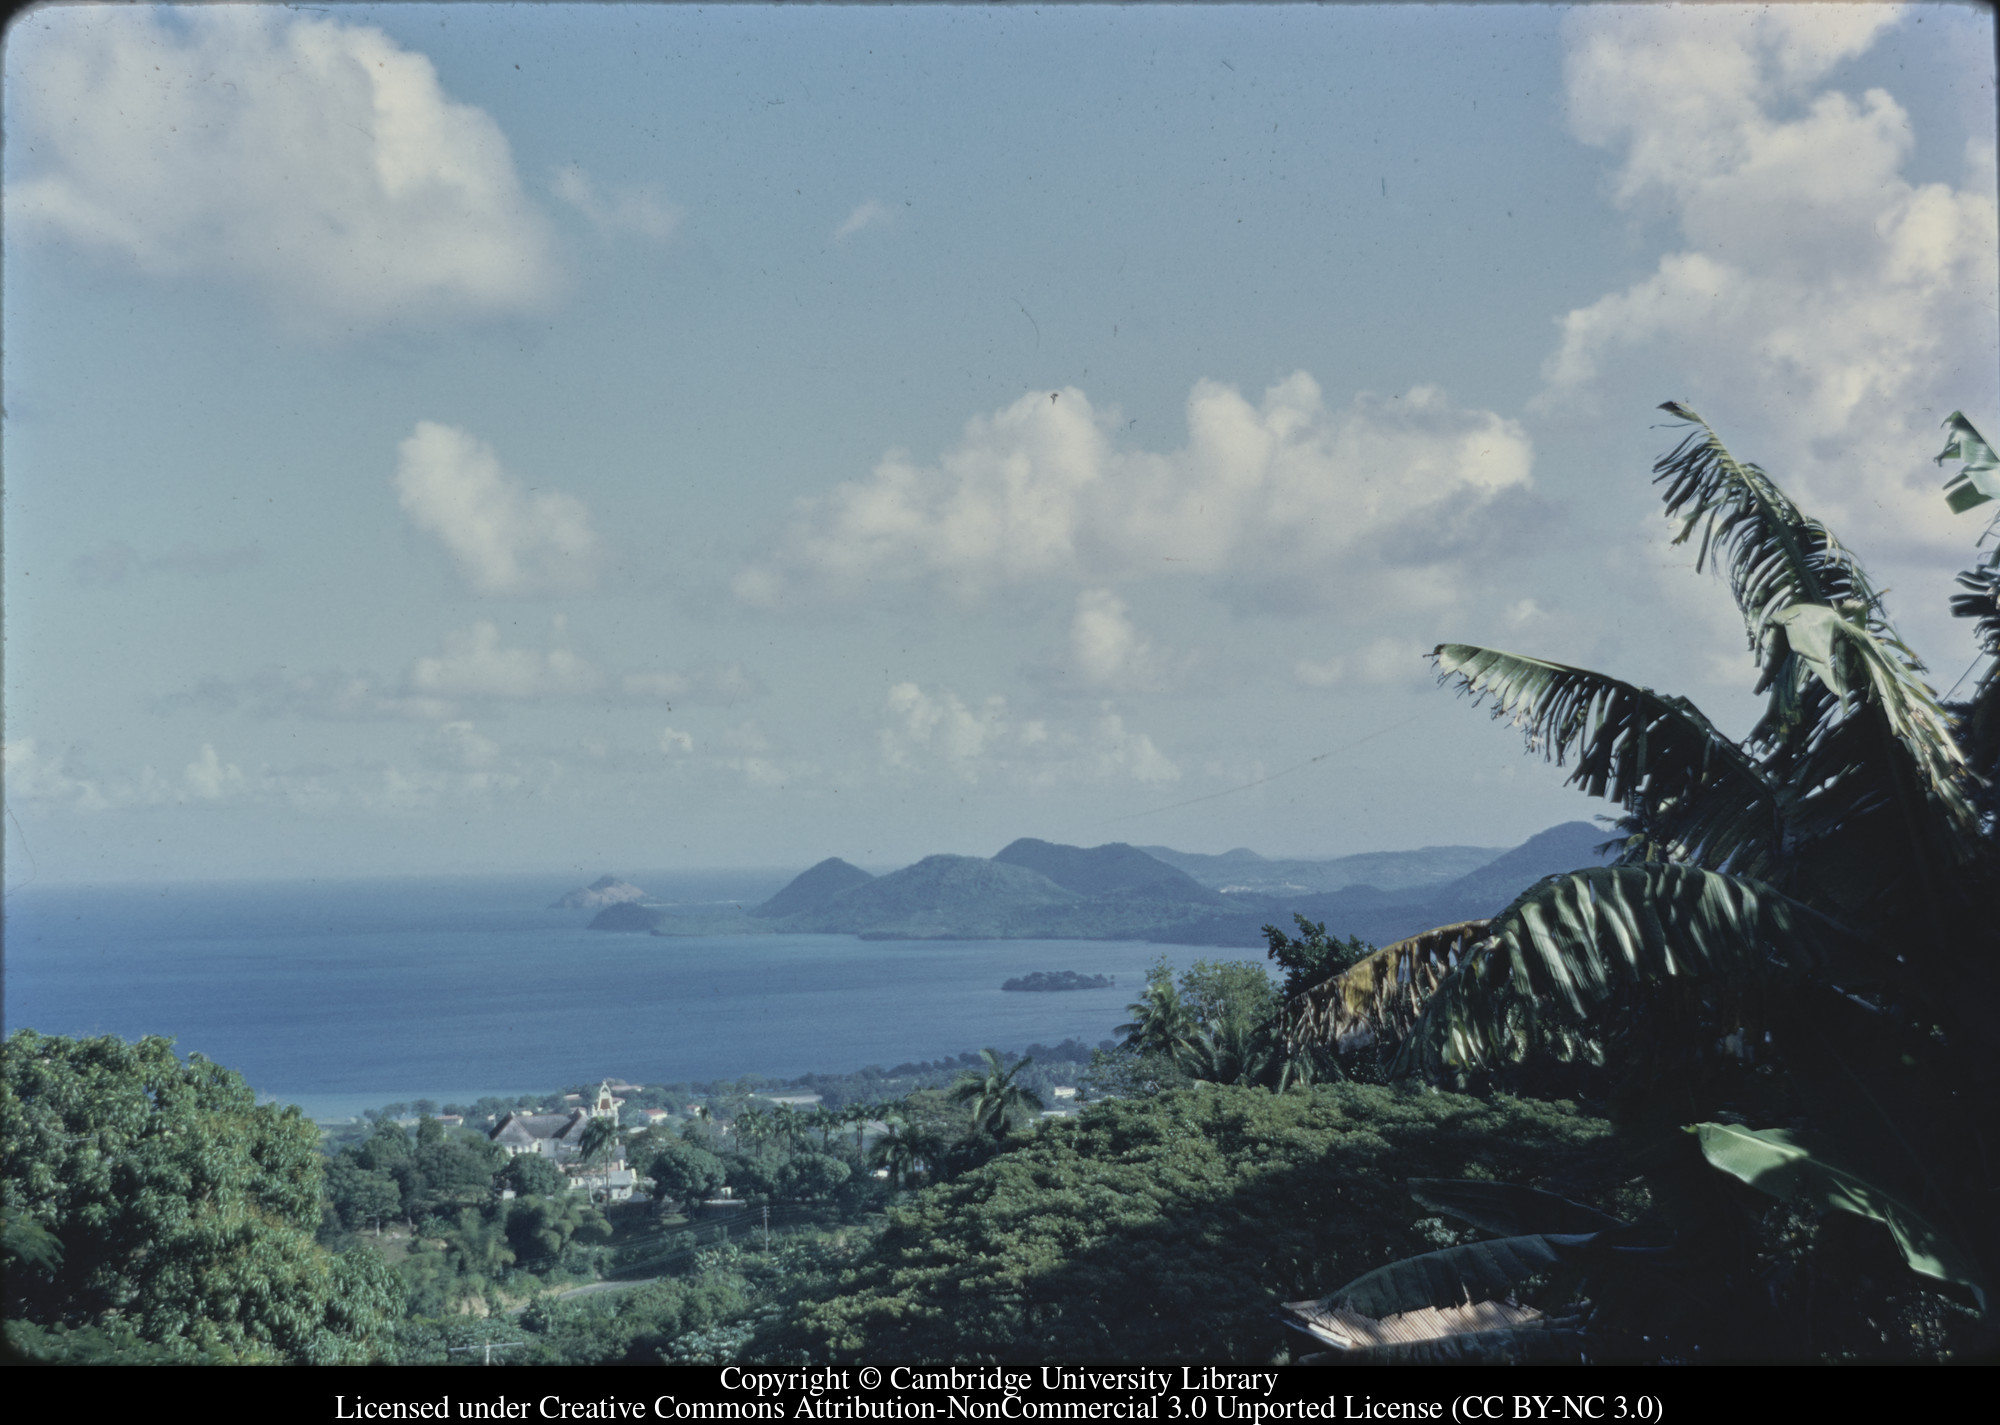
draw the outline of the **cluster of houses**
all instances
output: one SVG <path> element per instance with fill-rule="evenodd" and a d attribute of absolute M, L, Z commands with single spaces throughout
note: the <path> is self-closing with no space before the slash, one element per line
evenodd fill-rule
<path fill-rule="evenodd" d="M 634 1085 L 601 1082 L 593 1101 L 560 1113 L 544 1114 L 510 1112 L 501 1116 L 488 1134 L 489 1139 L 503 1148 L 510 1158 L 526 1152 L 541 1156 L 565 1172 L 572 1190 L 588 1191 L 594 1201 L 623 1202 L 631 1200 L 639 1188 L 639 1176 L 625 1161 L 624 1144 L 614 1133 L 600 1158 L 586 1162 L 583 1151 L 583 1138 L 592 1121 L 607 1121 L 615 1130 L 625 1099 L 617 1091 L 636 1092 Z M 653 1110 L 661 1119 L 667 1116 L 662 1110 Z"/>
<path fill-rule="evenodd" d="M 588 1102 L 582 1095 L 565 1095 L 575 1106 L 556 1113 L 510 1112 L 499 1116 L 487 1136 L 511 1157 L 527 1152 L 539 1155 L 565 1172 L 572 1190 L 589 1192 L 593 1201 L 620 1203 L 644 1196 L 639 1175 L 626 1161 L 624 1143 L 613 1133 L 600 1154 L 586 1160 L 583 1141 L 591 1123 L 604 1120 L 616 1130 L 626 1095 L 641 1092 L 637 1086 L 605 1079 Z M 1062 1117 L 1075 1110 L 1076 1088 L 1056 1087 L 1053 1092 L 1060 1105 L 1041 1116 Z M 781 1107 L 805 1108 L 820 1102 L 819 1094 L 769 1097 L 765 1100 Z M 643 1115 L 654 1124 L 672 1116 L 664 1109 L 647 1109 Z M 460 1116 L 450 1115 L 440 1120 L 450 1124 Z"/>

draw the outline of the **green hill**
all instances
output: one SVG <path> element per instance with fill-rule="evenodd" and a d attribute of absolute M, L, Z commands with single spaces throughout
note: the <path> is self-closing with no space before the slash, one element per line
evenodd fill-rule
<path fill-rule="evenodd" d="M 1222 898 L 1186 873 L 1128 844 L 1114 843 L 1086 849 L 1023 837 L 1013 842 L 996 855 L 993 861 L 1025 867 L 1080 895 L 1091 896 L 1137 893 L 1148 902 L 1180 901 L 1195 904 L 1223 904 Z"/>
<path fill-rule="evenodd" d="M 1047 934 L 1052 912 L 1073 907 L 1084 899 L 1040 874 L 1019 866 L 976 857 L 933 855 L 907 868 L 843 890 L 820 908 L 784 919 L 781 929 L 903 938 L 1029 938 Z"/>
<path fill-rule="evenodd" d="M 820 910 L 842 892 L 872 881 L 875 877 L 837 856 L 822 861 L 799 875 L 769 900 L 751 910 L 749 914 L 759 918 L 772 919 Z"/>

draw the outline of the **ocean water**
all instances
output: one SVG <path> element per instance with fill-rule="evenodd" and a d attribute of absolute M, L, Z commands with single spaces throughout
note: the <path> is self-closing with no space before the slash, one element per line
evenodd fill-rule
<path fill-rule="evenodd" d="M 0 913 L 4 945 L 4 1026 L 65 1035 L 161 1036 L 240 1072 L 259 1092 L 328 1117 L 417 1096 L 464 1103 L 488 1094 L 538 1093 L 604 1077 L 667 1083 L 760 1074 L 775 1078 L 931 1059 L 988 1046 L 1009 1050 L 1074 1038 L 1093 1044 L 1111 1036 L 1156 958 L 1182 968 L 1197 958 L 1244 958 L 1253 953 L 1108 941 L 862 941 L 851 937 L 790 935 L 669 938 L 586 931 L 591 912 L 545 909 L 575 883 L 534 876 L 12 889 Z M 786 873 L 634 874 L 658 898 L 686 903 L 762 900 L 783 885 Z M 1053 993 L 1002 993 L 1001 981 L 1033 970 L 1115 975 L 1115 989 Z"/>

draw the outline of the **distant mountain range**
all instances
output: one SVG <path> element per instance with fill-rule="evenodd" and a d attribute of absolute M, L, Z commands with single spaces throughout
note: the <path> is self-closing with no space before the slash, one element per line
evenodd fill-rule
<path fill-rule="evenodd" d="M 1552 826 L 1513 849 L 1446 846 L 1314 860 L 1270 860 L 1243 849 L 1215 856 L 1115 843 L 1087 849 L 1030 839 L 1016 840 L 991 859 L 938 854 L 879 877 L 837 858 L 821 861 L 756 908 L 650 906 L 630 898 L 604 907 L 589 928 L 677 936 L 737 933 L 836 933 L 875 939 L 1121 939 L 1236 948 L 1263 947 L 1266 923 L 1293 930 L 1295 913 L 1325 924 L 1330 934 L 1385 944 L 1434 926 L 1492 915 L 1542 876 L 1603 862 L 1596 849 L 1609 838 L 1603 829 L 1585 821 Z"/>

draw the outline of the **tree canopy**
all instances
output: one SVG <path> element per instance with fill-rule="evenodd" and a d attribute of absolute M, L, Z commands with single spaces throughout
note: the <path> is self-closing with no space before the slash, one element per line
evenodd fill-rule
<path fill-rule="evenodd" d="M 1356 1271 L 1434 1243 L 1443 1225 L 1410 1200 L 1405 1185 L 1411 1175 L 1519 1177 L 1612 1205 L 1619 1173 L 1599 1150 L 1608 1127 L 1567 1105 L 1466 1097 L 1368 1085 L 1330 1084 L 1289 1093 L 1216 1085 L 1097 1105 L 1076 1120 L 1050 1121 L 986 1162 L 891 1209 L 882 1238 L 759 1337 L 758 1355 L 802 1350 L 808 1358 L 955 1362 L 1081 1360 L 1267 1360 L 1287 1342 L 1270 1315 L 1279 1300 L 1325 1289 Z"/>
<path fill-rule="evenodd" d="M 0 1186 L 9 1225 L 6 1318 L 36 1325 L 40 1348 L 59 1351 L 63 1332 L 110 1333 L 157 1345 L 175 1358 L 320 1363 L 369 1360 L 402 1307 L 400 1287 L 379 1257 L 366 1249 L 335 1256 L 313 1242 L 322 1211 L 318 1131 L 293 1108 L 260 1107 L 240 1076 L 193 1054 L 183 1064 L 167 1039 L 61 1039 L 22 1029 L 6 1039 L 0 1111 Z"/>

